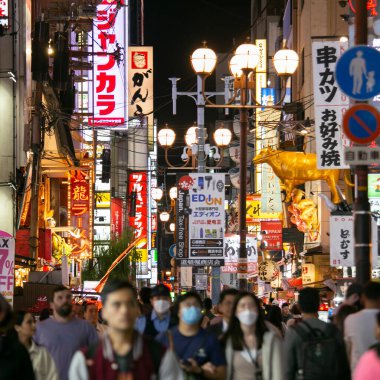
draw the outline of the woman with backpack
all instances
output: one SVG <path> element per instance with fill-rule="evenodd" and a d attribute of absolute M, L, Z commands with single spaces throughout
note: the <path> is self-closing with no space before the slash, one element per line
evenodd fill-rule
<path fill-rule="evenodd" d="M 269 330 L 265 322 L 263 312 L 258 299 L 254 294 L 246 292 L 241 292 L 237 297 L 234 306 L 231 322 L 224 338 L 227 366 L 227 380 L 282 380 L 284 371 L 283 366 L 280 340 L 276 334 Z"/>

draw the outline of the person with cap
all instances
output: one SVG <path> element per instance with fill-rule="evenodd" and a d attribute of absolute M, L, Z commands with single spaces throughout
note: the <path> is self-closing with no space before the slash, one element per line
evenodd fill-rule
<path fill-rule="evenodd" d="M 160 284 L 152 288 L 151 297 L 151 302 L 153 309 L 151 313 L 145 316 L 142 316 L 136 328 L 140 332 L 144 335 L 154 338 L 160 333 L 165 332 L 176 324 L 173 317 L 170 309 L 172 305 L 171 301 L 169 288 L 162 284 Z"/>

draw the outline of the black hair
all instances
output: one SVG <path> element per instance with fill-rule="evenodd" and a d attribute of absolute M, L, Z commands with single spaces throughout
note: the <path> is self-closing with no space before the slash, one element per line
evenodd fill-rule
<path fill-rule="evenodd" d="M 90 305 L 95 305 L 96 307 L 96 303 L 94 302 L 85 302 L 83 305 L 83 309 L 84 313 L 85 313 Z"/>
<path fill-rule="evenodd" d="M 267 322 L 268 321 L 272 324 L 279 329 L 282 334 L 284 333 L 283 329 L 282 320 L 282 313 L 280 307 L 276 305 L 272 305 L 269 310 L 267 318 Z"/>
<path fill-rule="evenodd" d="M 151 288 L 147 287 L 142 287 L 139 292 L 139 296 L 143 304 L 149 304 L 150 306 L 150 301 L 152 290 Z"/>
<path fill-rule="evenodd" d="M 320 301 L 319 293 L 315 288 L 307 287 L 305 288 L 304 288 L 299 292 L 299 296 L 298 301 L 300 308 L 303 313 L 317 313 L 319 309 Z"/>
<path fill-rule="evenodd" d="M 226 289 L 224 290 L 220 293 L 219 304 L 220 304 L 224 301 L 225 297 L 230 295 L 232 296 L 236 296 L 240 293 L 239 292 L 237 289 L 231 288 L 230 289 Z"/>
<path fill-rule="evenodd" d="M 15 340 L 18 341 L 18 338 L 19 340 L 18 334 L 15 328 L 15 326 L 21 326 L 25 318 L 26 314 L 33 314 L 29 312 L 24 310 L 19 310 L 15 312 L 14 311 L 12 321 L 13 323 L 12 328 L 8 330 L 6 335 L 10 338 Z"/>
<path fill-rule="evenodd" d="M 212 304 L 212 300 L 208 297 L 203 300 L 203 308 L 208 311 L 211 310 L 213 305 Z"/>
<path fill-rule="evenodd" d="M 113 279 L 108 281 L 107 282 L 103 289 L 101 293 L 101 298 L 103 305 L 105 305 L 108 295 L 117 291 L 125 289 L 129 289 L 133 294 L 137 301 L 137 293 L 135 288 L 133 285 L 126 281 L 117 279 Z"/>
<path fill-rule="evenodd" d="M 4 297 L 0 293 L 0 311 L 4 312 L 4 317 L 0 321 L 0 333 L 8 328 L 11 323 L 13 318 L 13 314 L 12 309 L 10 305 Z"/>
<path fill-rule="evenodd" d="M 343 335 L 344 335 L 344 322 L 348 315 L 352 314 L 357 312 L 357 308 L 352 305 L 345 304 L 341 305 L 336 314 L 334 317 L 333 321 L 334 323 Z"/>
<path fill-rule="evenodd" d="M 50 310 L 49 308 L 45 308 L 43 309 L 42 309 L 39 315 L 39 321 L 42 321 L 48 319 L 50 316 Z"/>
<path fill-rule="evenodd" d="M 363 290 L 363 295 L 364 293 L 365 298 L 371 301 L 379 301 L 380 299 L 380 283 L 372 281 L 369 281 L 365 286 Z"/>
<path fill-rule="evenodd" d="M 244 347 L 244 337 L 243 332 L 241 328 L 239 319 L 236 316 L 236 312 L 237 306 L 240 300 L 245 297 L 251 297 L 255 302 L 258 314 L 258 318 L 256 322 L 256 328 L 255 332 L 257 340 L 257 349 L 261 348 L 263 343 L 264 335 L 268 330 L 268 329 L 265 323 L 263 312 L 260 306 L 259 300 L 253 293 L 245 292 L 239 292 L 234 304 L 232 318 L 227 331 L 223 339 L 224 343 L 229 339 L 231 339 L 233 349 L 238 351 L 242 351 Z"/>
<path fill-rule="evenodd" d="M 66 291 L 70 291 L 70 289 L 63 285 L 60 285 L 58 286 L 53 289 L 51 301 L 54 301 L 55 294 L 59 292 Z"/>
<path fill-rule="evenodd" d="M 282 309 L 286 307 L 289 307 L 289 304 L 287 303 L 283 303 L 281 307 Z"/>
<path fill-rule="evenodd" d="M 302 313 L 301 311 L 298 303 L 294 303 L 291 308 L 290 310 L 291 314 L 296 315 L 301 315 Z"/>
<path fill-rule="evenodd" d="M 177 300 L 178 308 L 179 311 L 179 305 L 185 301 L 190 298 L 195 298 L 199 304 L 199 306 L 202 306 L 202 301 L 200 296 L 198 293 L 191 291 L 179 296 Z"/>

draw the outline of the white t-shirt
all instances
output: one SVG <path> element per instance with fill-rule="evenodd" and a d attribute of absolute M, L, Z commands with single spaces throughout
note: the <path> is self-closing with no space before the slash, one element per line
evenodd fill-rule
<path fill-rule="evenodd" d="M 377 342 L 375 335 L 376 320 L 376 316 L 380 311 L 379 309 L 363 309 L 362 311 L 349 315 L 346 319 L 344 325 L 344 337 L 347 344 L 351 347 L 350 352 L 350 357 L 351 371 L 353 372 L 357 363 L 364 352 L 368 350 L 369 347 Z"/>

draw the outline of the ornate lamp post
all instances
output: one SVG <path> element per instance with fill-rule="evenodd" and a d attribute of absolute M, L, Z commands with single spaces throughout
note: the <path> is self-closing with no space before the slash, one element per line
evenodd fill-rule
<path fill-rule="evenodd" d="M 210 49 L 205 47 L 195 50 L 191 58 L 192 65 L 195 72 L 202 81 L 202 93 L 206 102 L 206 107 L 215 108 L 234 108 L 240 110 L 240 183 L 241 185 L 239 199 L 239 231 L 240 239 L 239 262 L 239 271 L 238 276 L 240 289 L 247 289 L 247 260 L 246 237 L 247 233 L 246 222 L 246 187 L 247 165 L 247 146 L 248 124 L 248 110 L 259 108 L 274 108 L 281 109 L 283 100 L 285 96 L 285 90 L 279 102 L 274 105 L 264 106 L 255 98 L 253 90 L 252 74 L 259 62 L 259 50 L 256 45 L 249 43 L 244 43 L 237 48 L 234 55 L 230 61 L 230 70 L 235 79 L 234 86 L 234 95 L 228 103 L 223 105 L 217 105 L 211 102 L 205 95 L 205 79 L 211 74 L 215 67 L 216 63 L 216 54 Z M 275 55 L 273 59 L 275 68 L 278 75 L 282 78 L 285 84 L 287 78 L 294 73 L 298 65 L 298 56 L 296 52 L 288 49 L 281 49 Z M 233 104 L 238 94 L 240 91 L 240 104 Z M 251 98 L 254 104 L 248 105 L 249 93 L 251 91 Z"/>

